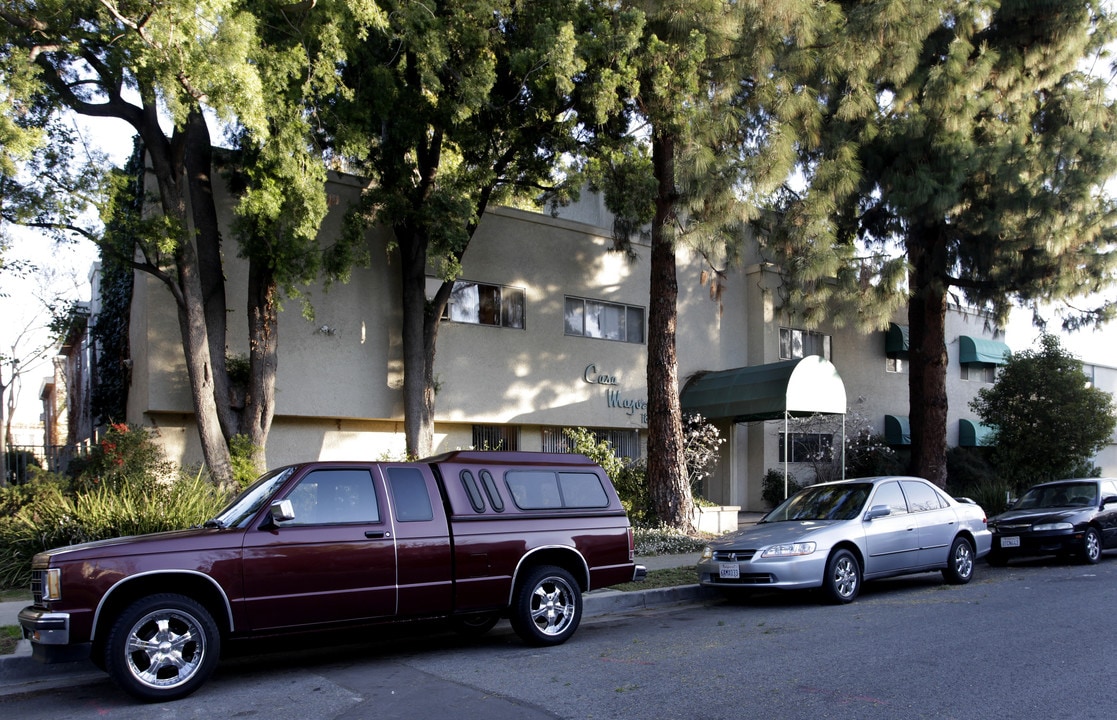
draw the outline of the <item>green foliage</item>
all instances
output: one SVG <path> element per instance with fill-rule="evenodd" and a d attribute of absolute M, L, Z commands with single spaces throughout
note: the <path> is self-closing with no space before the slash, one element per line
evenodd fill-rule
<path fill-rule="evenodd" d="M 794 477 L 789 475 L 786 480 L 786 494 L 785 490 L 785 477 L 783 469 L 769 468 L 762 479 L 762 499 L 770 508 L 774 508 L 790 496 L 802 489 L 805 485 L 797 481 Z"/>
<path fill-rule="evenodd" d="M 991 516 L 999 513 L 1006 509 L 1009 498 L 1015 496 L 1017 492 L 1012 483 L 1001 478 L 990 462 L 991 448 L 983 447 L 953 447 L 947 454 L 947 489 L 952 496 L 969 498 L 976 502 Z"/>
<path fill-rule="evenodd" d="M 991 438 L 993 463 L 1002 478 L 1009 479 L 1017 493 L 1038 482 L 1070 477 L 1090 468 L 1089 460 L 1109 442 L 1117 423 L 1113 398 L 1108 393 L 1090 385 L 1079 360 L 1063 349 L 1055 336 L 1045 334 L 1041 339 L 1041 349 L 1012 354 L 991 387 L 981 389 L 970 405 L 985 424 L 994 429 Z"/>
<path fill-rule="evenodd" d="M 252 483 L 260 475 L 255 463 L 255 458 L 258 454 L 259 448 L 253 444 L 250 438 L 244 435 L 238 434 L 231 439 L 229 444 L 233 473 L 233 478 L 237 487 L 243 489 Z"/>

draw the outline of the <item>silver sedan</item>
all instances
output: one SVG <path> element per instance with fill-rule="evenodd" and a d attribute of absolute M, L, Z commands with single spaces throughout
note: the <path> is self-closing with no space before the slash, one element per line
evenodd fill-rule
<path fill-rule="evenodd" d="M 972 502 L 956 500 L 922 478 L 888 476 L 847 480 L 810 486 L 791 496 L 753 526 L 720 538 L 706 547 L 697 567 L 701 585 L 722 589 L 772 588 L 797 589 L 821 587 L 829 601 L 846 604 L 857 597 L 863 580 L 920 572 L 941 571 L 946 582 L 964 584 L 972 578 L 975 560 L 991 552 L 991 536 L 983 509 Z"/>

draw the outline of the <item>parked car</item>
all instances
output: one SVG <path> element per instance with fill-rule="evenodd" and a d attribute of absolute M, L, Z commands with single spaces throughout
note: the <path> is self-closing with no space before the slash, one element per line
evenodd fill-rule
<path fill-rule="evenodd" d="M 717 540 L 706 548 L 698 564 L 699 582 L 704 586 L 727 590 L 766 588 L 798 589 L 822 587 L 826 598 L 834 603 L 849 603 L 857 597 L 863 580 L 938 570 L 949 583 L 964 584 L 972 578 L 975 560 L 990 552 L 991 537 L 982 508 L 971 502 L 960 502 L 921 478 L 884 476 L 818 484 L 803 489 L 772 510 L 755 525 Z"/>
<path fill-rule="evenodd" d="M 1077 555 L 1086 563 L 1098 563 L 1103 549 L 1117 547 L 1117 478 L 1083 478 L 1063 480 L 1036 485 L 1021 496 L 1007 511 L 992 518 L 988 523 L 993 536 L 993 548 L 987 559 L 991 565 L 1005 565 L 1011 557 L 1047 555 Z"/>

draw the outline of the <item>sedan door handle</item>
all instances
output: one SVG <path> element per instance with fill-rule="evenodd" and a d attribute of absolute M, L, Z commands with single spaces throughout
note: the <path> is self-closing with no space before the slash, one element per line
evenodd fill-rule
<path fill-rule="evenodd" d="M 390 532 L 380 531 L 367 531 L 364 533 L 366 538 L 373 539 L 377 539 L 390 538 L 391 536 Z"/>

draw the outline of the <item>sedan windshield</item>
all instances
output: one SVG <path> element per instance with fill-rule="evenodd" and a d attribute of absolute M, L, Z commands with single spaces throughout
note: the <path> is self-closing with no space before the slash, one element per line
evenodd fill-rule
<path fill-rule="evenodd" d="M 870 494 L 873 485 L 866 483 L 855 484 L 819 485 L 806 488 L 786 500 L 766 516 L 761 522 L 801 521 L 808 520 L 849 520 L 858 517 Z"/>
<path fill-rule="evenodd" d="M 1091 505 L 1097 502 L 1097 487 L 1095 483 L 1083 482 L 1033 487 L 1024 494 L 1015 505 L 1014 509 L 1049 508 L 1084 506 Z"/>

